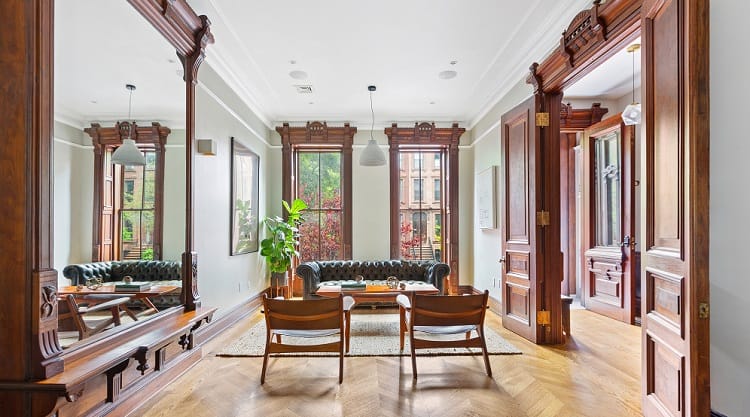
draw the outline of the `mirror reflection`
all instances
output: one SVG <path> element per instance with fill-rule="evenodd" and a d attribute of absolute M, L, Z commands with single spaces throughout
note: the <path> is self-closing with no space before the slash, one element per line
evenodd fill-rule
<path fill-rule="evenodd" d="M 143 320 L 152 319 L 167 309 L 180 305 L 181 279 L 181 255 L 184 250 L 185 200 L 185 91 L 180 64 L 173 48 L 126 2 L 102 2 L 94 0 L 80 0 L 75 2 L 58 3 L 55 11 L 54 218 L 54 266 L 58 272 L 59 342 L 64 347 L 70 349 Z M 114 151 L 134 144 L 134 152 L 146 162 L 113 159 Z"/>

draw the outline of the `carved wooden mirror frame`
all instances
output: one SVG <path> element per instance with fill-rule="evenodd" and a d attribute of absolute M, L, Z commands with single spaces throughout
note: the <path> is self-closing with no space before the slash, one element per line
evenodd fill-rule
<path fill-rule="evenodd" d="M 5 208 L 0 210 L 0 229 L 2 236 L 0 266 L 3 271 L 0 284 L 15 291 L 0 305 L 0 315 L 17 318 L 13 323 L 9 322 L 0 345 L 3 358 L 14 358 L 14 363 L 3 365 L 1 370 L 6 381 L 30 381 L 48 378 L 63 371 L 65 362 L 83 354 L 77 351 L 69 359 L 64 356 L 57 339 L 58 316 L 57 305 L 58 272 L 53 268 L 53 134 L 54 0 L 13 1 L 0 4 L 0 10 L 9 22 L 4 28 L 0 43 L 7 61 L 14 64 L 0 67 L 1 89 L 9 94 L 0 103 L 0 110 L 9 140 L 4 143 L 0 156 L 5 173 L 0 181 Z M 197 287 L 197 255 L 194 250 L 194 193 L 195 91 L 198 69 L 203 61 L 206 46 L 214 41 L 207 16 L 197 16 L 185 0 L 127 0 L 174 48 L 183 65 L 186 91 L 186 200 L 185 252 L 182 256 L 183 302 L 185 312 L 194 310 L 201 305 Z M 101 342 L 79 350 L 90 352 L 108 348 Z M 136 335 L 138 325 L 130 332 Z"/>

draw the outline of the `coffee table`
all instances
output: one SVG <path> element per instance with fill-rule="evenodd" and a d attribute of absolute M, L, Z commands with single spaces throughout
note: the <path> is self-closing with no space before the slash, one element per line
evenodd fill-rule
<path fill-rule="evenodd" d="M 138 315 L 142 315 L 154 313 L 159 311 L 155 305 L 151 301 L 148 297 L 161 295 L 172 291 L 179 288 L 178 286 L 164 285 L 156 285 L 144 290 L 139 290 L 116 291 L 115 285 L 103 285 L 95 289 L 90 289 L 87 287 L 80 288 L 76 286 L 65 286 L 58 289 L 58 294 L 63 296 L 70 294 L 75 296 L 84 298 L 91 295 L 112 296 L 128 296 L 135 300 L 140 300 L 146 305 L 147 309 Z M 132 319 L 137 320 L 137 315 L 123 306 L 126 312 Z"/>
<path fill-rule="evenodd" d="M 336 297 L 340 294 L 348 295 L 354 298 L 355 303 L 366 302 L 387 302 L 396 303 L 396 298 L 400 293 L 409 296 L 415 294 L 439 294 L 439 290 L 432 284 L 412 284 L 406 283 L 405 289 L 395 288 L 397 289 L 391 289 L 384 285 L 369 285 L 364 289 L 346 289 L 342 290 L 341 286 L 335 285 L 322 286 L 316 291 L 316 295 L 324 297 Z"/>

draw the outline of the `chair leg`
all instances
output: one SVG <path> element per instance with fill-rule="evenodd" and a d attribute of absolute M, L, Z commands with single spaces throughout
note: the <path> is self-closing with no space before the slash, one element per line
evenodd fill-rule
<path fill-rule="evenodd" d="M 344 357 L 344 346 L 343 342 L 340 346 L 339 367 L 339 378 L 338 382 L 340 385 L 343 381 L 343 377 Z"/>
<path fill-rule="evenodd" d="M 406 330 L 405 314 L 405 310 L 402 306 L 399 308 L 400 336 L 400 351 L 403 351 L 404 347 L 405 334 Z"/>
<path fill-rule="evenodd" d="M 417 378 L 416 354 L 416 351 L 414 341 L 413 332 L 410 332 L 410 339 L 411 355 L 412 367 L 413 379 L 416 380 Z"/>
<path fill-rule="evenodd" d="M 346 350 L 345 348 L 346 353 L 349 353 L 350 349 L 350 341 L 351 319 L 351 312 L 346 310 L 345 315 L 345 336 Z"/>
<path fill-rule="evenodd" d="M 486 369 L 487 375 L 492 378 L 492 372 L 485 340 L 484 329 L 478 326 L 477 331 L 481 341 L 482 347 L 482 351 Z"/>
<path fill-rule="evenodd" d="M 261 385 L 263 385 L 265 381 L 265 377 L 266 373 L 268 359 L 269 355 L 269 351 L 271 339 L 274 335 L 268 334 L 266 338 L 266 345 L 264 353 L 262 368 L 261 376 L 260 381 Z"/>

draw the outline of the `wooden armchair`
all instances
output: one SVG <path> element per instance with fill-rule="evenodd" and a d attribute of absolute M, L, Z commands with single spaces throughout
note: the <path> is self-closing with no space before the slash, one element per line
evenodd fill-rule
<path fill-rule="evenodd" d="M 491 377 L 492 373 L 486 346 L 484 331 L 484 321 L 488 298 L 488 290 L 482 294 L 458 296 L 414 295 L 412 299 L 402 294 L 397 297 L 400 313 L 400 350 L 404 349 L 404 335 L 408 330 L 410 342 L 413 378 L 417 380 L 416 349 L 434 348 L 471 347 L 480 348 L 483 354 L 487 375 Z M 436 335 L 444 335 L 465 334 L 465 339 L 437 340 L 429 340 L 416 337 L 417 333 Z M 472 330 L 478 335 L 472 339 L 471 335 Z"/>
<path fill-rule="evenodd" d="M 79 334 L 79 341 L 100 332 L 111 325 L 118 326 L 121 324 L 121 314 L 127 314 L 123 304 L 127 303 L 132 298 L 128 296 L 113 298 L 103 302 L 91 305 L 80 304 L 73 294 L 69 294 L 61 298 L 61 304 L 67 307 L 67 312 L 61 310 L 58 318 L 61 320 L 71 319 L 74 323 L 75 327 Z M 83 319 L 86 314 L 110 309 L 111 315 L 95 322 L 92 326 Z"/>
<path fill-rule="evenodd" d="M 309 352 L 339 352 L 339 385 L 343 380 L 343 362 L 345 347 L 348 352 L 349 345 L 349 312 L 355 303 L 352 297 L 341 295 L 335 298 L 300 300 L 288 300 L 268 297 L 264 295 L 263 304 L 267 332 L 266 343 L 260 382 L 264 384 L 269 354 L 274 353 Z M 338 341 L 334 342 L 315 344 L 283 344 L 282 336 L 305 338 L 316 338 L 336 335 L 340 336 Z"/>

